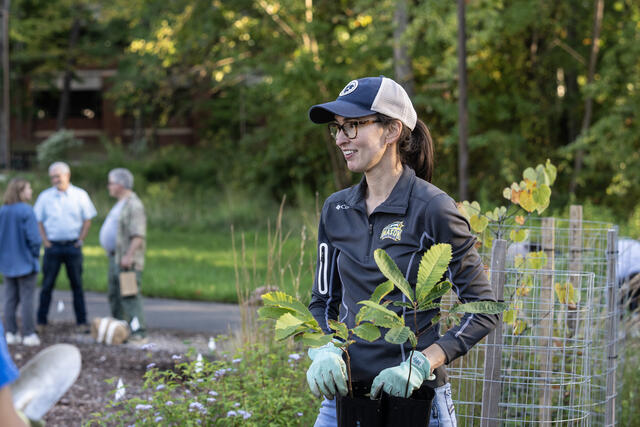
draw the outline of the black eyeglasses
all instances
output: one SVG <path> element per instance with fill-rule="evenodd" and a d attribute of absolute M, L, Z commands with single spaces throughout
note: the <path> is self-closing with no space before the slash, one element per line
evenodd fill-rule
<path fill-rule="evenodd" d="M 339 123 L 335 122 L 328 123 L 328 128 L 331 135 L 336 140 L 339 131 L 341 130 L 347 138 L 352 139 L 357 138 L 358 126 L 361 125 L 365 125 L 371 123 L 378 123 L 382 121 L 378 119 L 369 119 L 367 120 L 361 120 L 359 121 L 355 120 L 345 121 L 341 126 Z"/>

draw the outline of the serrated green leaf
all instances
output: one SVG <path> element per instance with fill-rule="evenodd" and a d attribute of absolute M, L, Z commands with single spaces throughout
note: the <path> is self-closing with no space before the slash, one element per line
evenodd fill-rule
<path fill-rule="evenodd" d="M 431 323 L 433 325 L 434 325 L 439 322 L 441 318 L 441 314 L 438 314 L 432 318 Z"/>
<path fill-rule="evenodd" d="M 426 311 L 440 308 L 440 303 L 426 302 L 424 302 L 424 303 L 418 306 L 418 311 Z"/>
<path fill-rule="evenodd" d="M 293 315 L 304 320 L 309 320 L 313 319 L 313 316 L 307 307 L 302 303 L 284 292 L 277 291 L 265 294 L 261 297 L 265 306 L 270 307 L 277 307 L 285 309 Z"/>
<path fill-rule="evenodd" d="M 404 326 L 404 319 L 400 317 L 394 312 L 386 308 L 379 304 L 374 303 L 371 301 L 366 300 L 358 303 L 365 305 L 367 309 L 362 317 L 362 321 L 368 321 L 372 323 L 376 326 L 390 328 L 400 326 Z"/>
<path fill-rule="evenodd" d="M 529 234 L 529 230 L 527 229 L 521 229 L 517 230 L 511 230 L 509 236 L 510 240 L 514 242 L 521 242 L 525 241 Z"/>
<path fill-rule="evenodd" d="M 269 319 L 276 320 L 280 318 L 283 314 L 288 313 L 293 313 L 290 309 L 283 308 L 270 306 L 264 306 L 258 309 L 259 318 L 263 319 Z"/>
<path fill-rule="evenodd" d="M 409 339 L 410 329 L 405 326 L 400 326 L 389 329 L 384 338 L 388 342 L 394 344 L 403 344 Z"/>
<path fill-rule="evenodd" d="M 298 318 L 289 313 L 285 313 L 276 321 L 275 330 L 275 340 L 282 340 L 287 338 L 292 335 L 301 331 L 305 330 L 307 328 L 299 328 L 304 324 L 304 320 Z"/>
<path fill-rule="evenodd" d="M 505 311 L 509 306 L 505 303 L 489 301 L 475 301 L 470 303 L 457 304 L 452 307 L 449 313 L 451 314 L 460 313 L 467 313 L 490 314 L 499 314 Z"/>
<path fill-rule="evenodd" d="M 381 334 L 379 328 L 374 325 L 370 323 L 364 323 L 359 325 L 353 329 L 353 333 L 357 336 L 367 341 L 372 342 L 380 338 Z"/>
<path fill-rule="evenodd" d="M 395 301 L 391 304 L 398 307 L 403 307 L 411 309 L 415 308 L 414 307 L 412 303 L 399 301 Z"/>
<path fill-rule="evenodd" d="M 408 298 L 410 302 L 414 301 L 413 292 L 410 285 L 404 277 L 402 273 L 393 260 L 383 249 L 376 249 L 374 252 L 374 258 L 378 267 L 385 277 L 391 281 L 395 286 L 399 288 L 402 293 Z"/>
<path fill-rule="evenodd" d="M 436 244 L 431 247 L 422 257 L 420 261 L 416 286 L 416 290 L 417 300 L 419 304 L 425 301 L 425 299 L 436 285 L 442 278 L 447 269 L 452 256 L 451 244 Z"/>
<path fill-rule="evenodd" d="M 377 286 L 374 292 L 370 298 L 370 300 L 376 303 L 380 303 L 380 301 L 394 289 L 394 284 L 390 281 L 386 281 L 381 284 Z"/>
<path fill-rule="evenodd" d="M 336 335 L 340 338 L 344 340 L 347 340 L 349 334 L 347 326 L 343 323 L 332 319 L 328 321 L 329 325 L 330 328 L 335 331 Z"/>
<path fill-rule="evenodd" d="M 414 349 L 417 347 L 417 338 L 415 334 L 411 331 L 409 333 L 409 340 L 411 344 Z"/>
<path fill-rule="evenodd" d="M 302 344 L 306 346 L 315 347 L 319 347 L 329 343 L 333 339 L 333 335 L 327 335 L 321 332 L 317 333 L 311 333 L 307 332 L 300 335 Z"/>
<path fill-rule="evenodd" d="M 436 285 L 423 299 L 419 307 L 432 302 L 443 296 L 452 288 L 452 284 L 447 280 Z"/>

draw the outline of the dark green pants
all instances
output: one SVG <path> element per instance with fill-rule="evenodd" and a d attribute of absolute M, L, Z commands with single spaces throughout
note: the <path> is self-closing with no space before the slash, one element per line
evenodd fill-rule
<path fill-rule="evenodd" d="M 141 271 L 136 271 L 136 279 L 138 288 L 138 292 L 135 296 L 122 297 L 120 293 L 119 273 L 121 272 L 120 266 L 116 265 L 115 256 L 109 254 L 108 285 L 108 298 L 112 317 L 128 322 L 132 330 L 133 335 L 146 336 L 146 326 L 144 316 L 141 294 Z M 130 325 L 134 318 L 137 318 L 138 329 L 133 330 L 135 325 Z"/>

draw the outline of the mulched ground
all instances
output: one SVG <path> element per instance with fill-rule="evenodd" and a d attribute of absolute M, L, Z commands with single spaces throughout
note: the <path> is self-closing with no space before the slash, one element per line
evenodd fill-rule
<path fill-rule="evenodd" d="M 111 393 L 115 388 L 115 384 L 109 384 L 104 380 L 121 377 L 126 389 L 126 397 L 143 396 L 141 389 L 146 366 L 153 361 L 159 369 L 170 369 L 175 365 L 172 356 L 177 354 L 184 355 L 191 346 L 204 355 L 208 352 L 209 336 L 168 331 L 149 331 L 149 345 L 144 348 L 140 345 L 127 344 L 112 346 L 96 343 L 89 334 L 80 334 L 75 332 L 75 325 L 68 323 L 56 323 L 48 326 L 44 333 L 40 335 L 42 345 L 38 347 L 28 347 L 21 345 L 15 345 L 8 347 L 16 364 L 19 368 L 25 364 L 36 354 L 48 346 L 58 343 L 74 344 L 80 350 L 82 358 L 82 367 L 79 377 L 73 385 L 51 410 L 43 418 L 47 426 L 80 426 L 89 419 L 91 413 L 104 410 L 106 403 L 114 397 Z"/>

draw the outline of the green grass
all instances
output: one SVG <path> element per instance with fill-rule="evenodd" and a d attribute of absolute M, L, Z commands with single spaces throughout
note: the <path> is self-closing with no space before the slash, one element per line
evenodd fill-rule
<path fill-rule="evenodd" d="M 149 222 L 146 259 L 142 282 L 143 296 L 226 302 L 237 302 L 236 282 L 243 289 L 251 289 L 268 284 L 277 286 L 289 293 L 295 293 L 294 283 L 300 269 L 299 279 L 302 294 L 309 294 L 312 281 L 312 259 L 315 255 L 315 241 L 303 240 L 300 233 L 301 228 L 292 230 L 283 245 L 279 256 L 276 249 L 269 257 L 269 236 L 276 233 L 257 225 L 253 229 L 235 230 L 235 258 L 230 226 L 195 230 L 169 229 Z M 83 277 L 85 290 L 107 292 L 107 258 L 97 239 L 102 220 L 98 219 L 93 223 L 83 250 L 84 258 L 84 268 Z M 56 289 L 70 289 L 63 267 L 58 277 Z M 304 263 L 300 266 L 300 246 L 304 242 Z M 236 280 L 236 265 L 238 271 L 238 283 Z M 243 252 L 242 245 L 243 235 L 245 243 Z"/>

